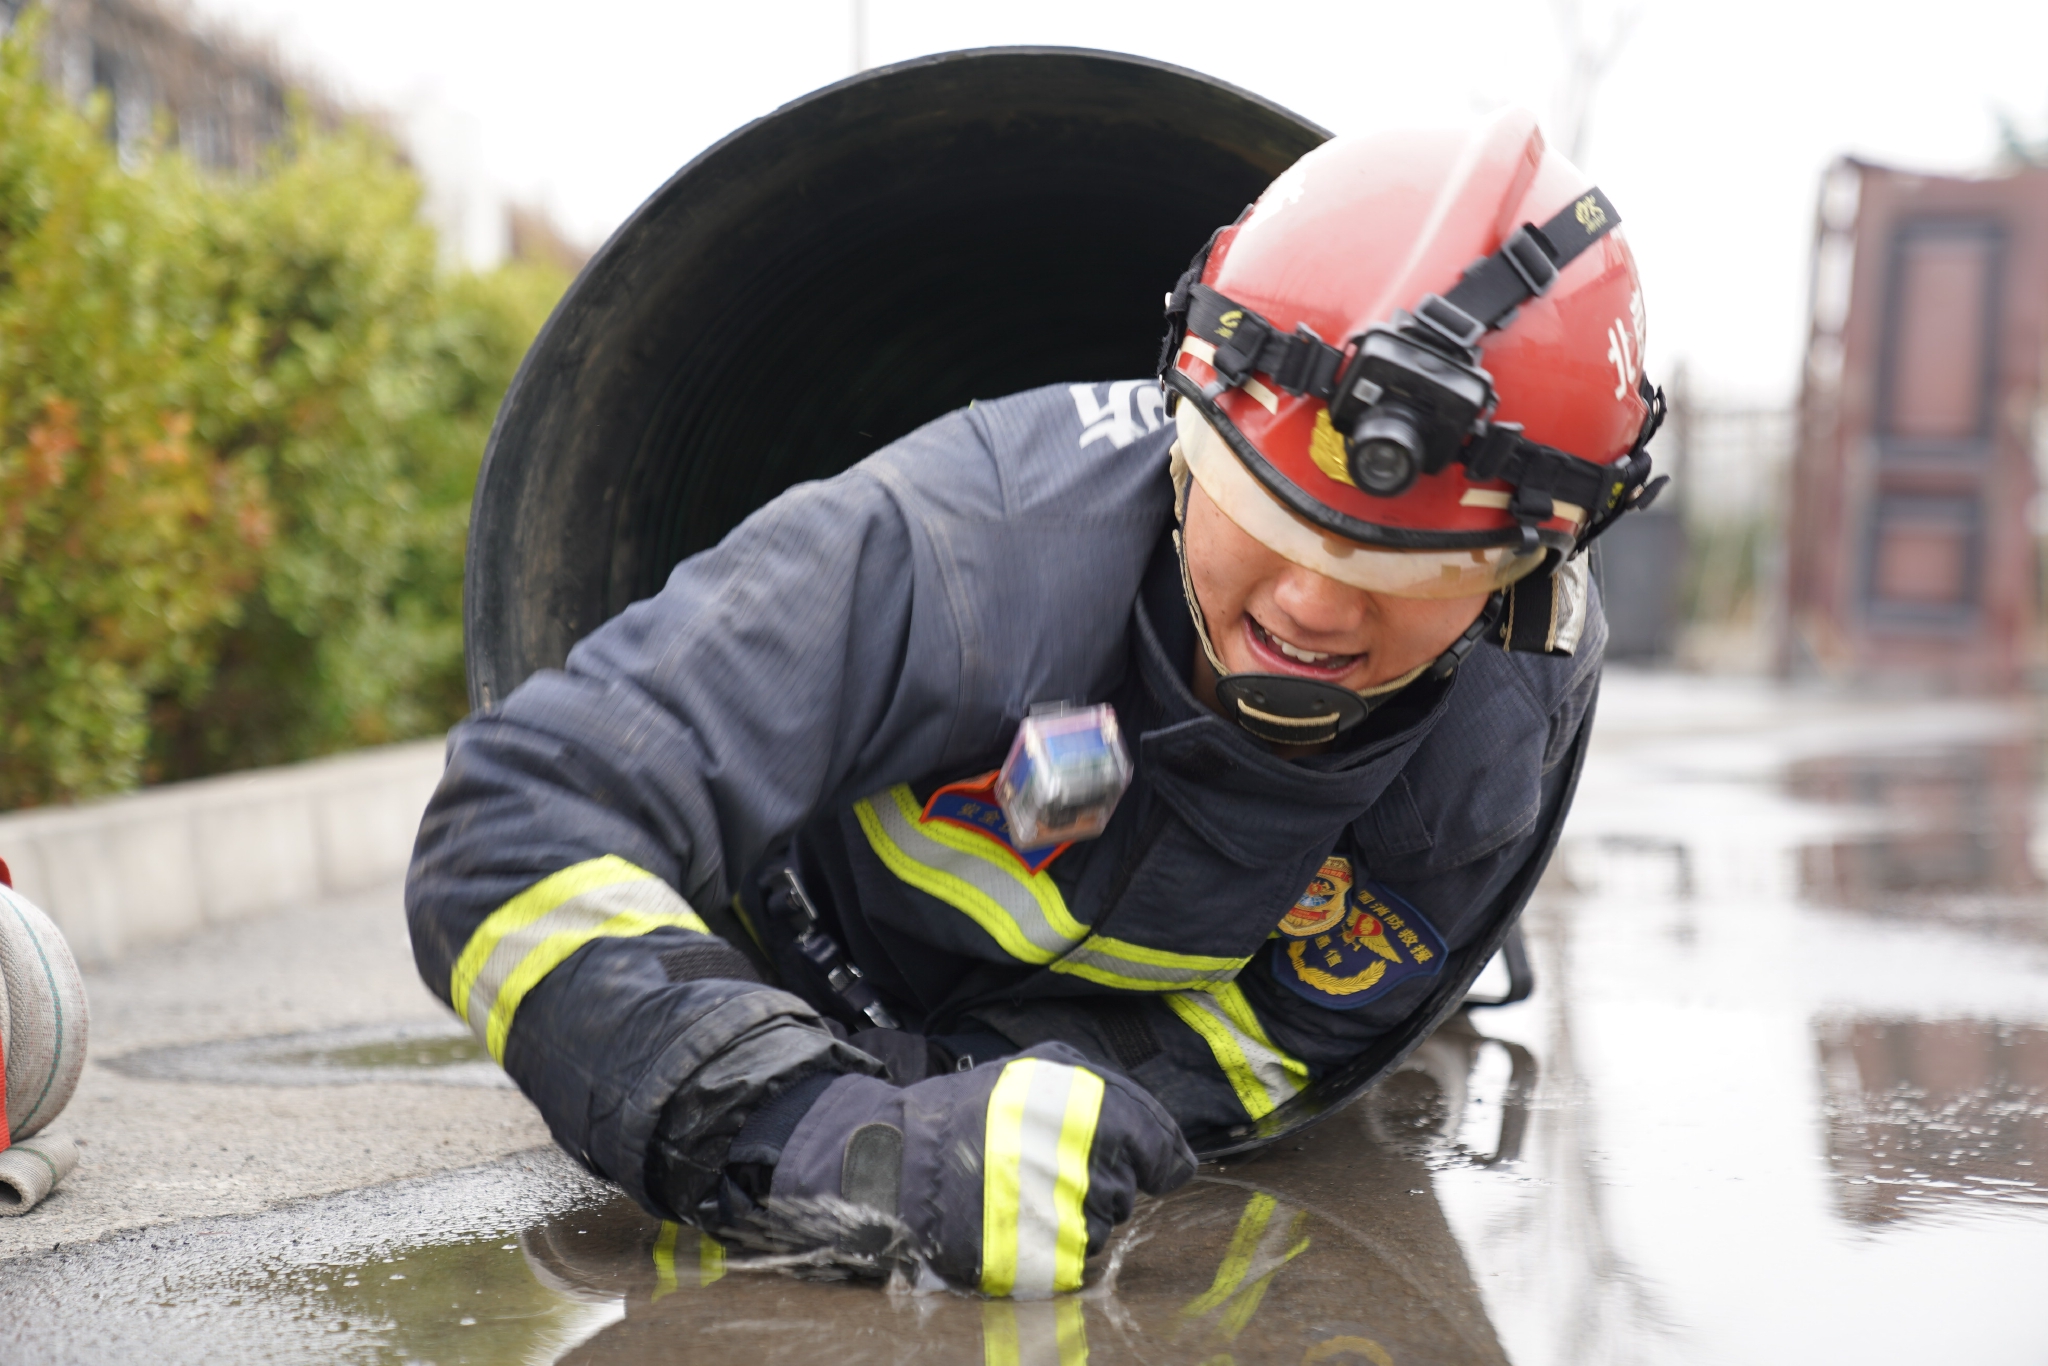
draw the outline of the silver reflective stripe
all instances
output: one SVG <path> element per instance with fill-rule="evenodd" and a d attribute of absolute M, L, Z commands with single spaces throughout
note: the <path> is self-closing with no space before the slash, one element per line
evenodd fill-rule
<path fill-rule="evenodd" d="M 1052 965 L 1052 971 L 1077 976 L 1106 985 L 1132 990 L 1166 990 L 1203 987 L 1231 982 L 1249 960 L 1178 954 L 1126 943 L 1103 936 L 1092 936 Z"/>
<path fill-rule="evenodd" d="M 1040 1065 L 1035 1070 L 1022 1113 L 1018 1191 L 1016 1279 L 1013 1294 L 1050 1294 L 1054 1289 L 1059 1227 L 1054 1195 L 1058 1172 L 1058 1152 L 1075 1069 L 1065 1066 Z"/>
<path fill-rule="evenodd" d="M 1077 1289 L 1083 1281 L 1088 1239 L 1084 1207 L 1090 1180 L 1089 1163 L 1105 1090 L 1101 1077 L 1086 1069 L 1023 1056 L 1005 1065 L 987 1102 L 983 1158 L 982 1292 L 992 1295 L 1039 1294 Z"/>
<path fill-rule="evenodd" d="M 1070 1294 L 1020 1303 L 1007 1300 L 985 1300 L 982 1306 L 983 1366 L 1088 1366 L 1089 1346 L 1082 1298 Z"/>
<path fill-rule="evenodd" d="M 670 926 L 708 934 L 708 929 L 674 890 L 656 877 L 642 876 L 581 892 L 530 921 L 509 930 L 496 940 L 467 990 L 464 1016 L 495 1058 L 502 1060 L 504 1044 L 516 1006 L 539 980 L 582 945 L 600 937 L 632 937 Z"/>
<path fill-rule="evenodd" d="M 1056 958 L 1084 936 L 1087 929 L 1072 919 L 1056 886 L 1046 873 L 1031 874 L 1010 852 L 991 839 L 940 822 L 924 823 L 908 788 L 898 787 L 856 802 L 853 809 L 876 854 L 896 877 L 967 914 L 1006 952 L 1022 961 L 1045 964 Z"/>
<path fill-rule="evenodd" d="M 1211 991 L 1173 992 L 1165 1001 L 1175 1014 L 1204 1040 L 1250 1119 L 1259 1119 L 1293 1097 L 1309 1080 L 1306 1065 L 1274 1048 L 1240 989 L 1232 985 Z"/>

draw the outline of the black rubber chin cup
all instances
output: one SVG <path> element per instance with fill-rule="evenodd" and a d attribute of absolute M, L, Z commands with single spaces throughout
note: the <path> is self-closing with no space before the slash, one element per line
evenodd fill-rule
<path fill-rule="evenodd" d="M 1365 719 L 1371 709 L 1360 695 L 1342 687 L 1290 675 L 1266 673 L 1240 673 L 1219 679 L 1216 690 L 1226 713 L 1255 738 L 1274 744 L 1301 745 L 1325 743 Z"/>

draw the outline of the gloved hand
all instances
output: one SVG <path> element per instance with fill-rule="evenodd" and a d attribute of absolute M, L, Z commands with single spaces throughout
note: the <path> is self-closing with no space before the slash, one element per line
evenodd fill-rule
<path fill-rule="evenodd" d="M 765 1216 L 789 1243 L 833 1243 L 884 1261 L 907 1254 L 920 1258 L 945 1277 L 995 1295 L 1073 1290 L 1081 1285 L 1084 1258 L 1102 1247 L 1114 1226 L 1129 1217 L 1137 1191 L 1161 1195 L 1187 1181 L 1196 1162 L 1173 1119 L 1151 1095 L 1113 1070 L 1096 1067 L 1067 1045 L 1047 1042 L 1011 1057 L 901 1088 L 866 1076 L 841 1076 L 822 1092 L 792 1132 L 775 1167 Z"/>

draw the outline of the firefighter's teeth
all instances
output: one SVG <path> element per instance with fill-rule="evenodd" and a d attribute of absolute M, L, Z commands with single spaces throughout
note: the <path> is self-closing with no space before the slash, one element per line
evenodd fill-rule
<path fill-rule="evenodd" d="M 1346 657 L 1331 653 L 1310 651 L 1293 645 L 1273 633 L 1254 620 L 1252 624 L 1253 629 L 1261 640 L 1287 657 L 1311 665 L 1320 665 L 1329 661 Z"/>

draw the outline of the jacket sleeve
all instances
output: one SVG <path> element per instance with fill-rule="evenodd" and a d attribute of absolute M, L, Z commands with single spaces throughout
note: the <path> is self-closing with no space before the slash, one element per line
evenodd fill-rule
<path fill-rule="evenodd" d="M 1110 386 L 1058 386 L 981 404 L 934 421 L 833 479 L 789 489 L 712 549 L 679 564 L 663 591 L 597 628 L 572 651 L 563 670 L 542 672 L 452 734 L 447 772 L 422 825 L 406 892 L 416 960 L 427 985 L 465 1017 L 538 1107 L 563 1147 L 657 1212 L 679 1215 L 713 1181 L 746 1114 L 818 1070 L 878 1070 L 870 1058 L 837 1042 L 801 1000 L 751 980 L 738 951 L 707 933 L 699 913 L 727 905 L 737 882 L 815 811 L 981 755 L 1005 740 L 1028 701 L 1100 691 L 1121 670 L 1128 604 L 1171 505 L 1162 490 L 1167 431 L 1156 422 L 1084 428 L 1106 393 L 1127 405 L 1148 389 L 1134 382 Z M 648 1185 L 650 1159 L 662 1169 L 668 1199 Z"/>
<path fill-rule="evenodd" d="M 730 1138 L 749 1109 L 815 1070 L 877 1071 L 871 1060 L 836 1040 L 801 999 L 760 984 L 738 950 L 711 935 L 694 908 L 725 905 L 739 876 L 841 784 L 890 767 L 940 762 L 955 706 L 941 648 L 923 651 L 934 663 L 908 673 L 902 666 L 918 635 L 945 631 L 919 600 L 910 525 L 882 480 L 859 468 L 827 482 L 797 487 L 762 510 L 715 549 L 680 564 L 662 593 L 630 608 L 575 648 L 564 670 L 537 673 L 493 712 L 472 717 L 451 735 L 446 772 L 421 827 L 405 895 L 416 960 L 426 984 L 465 1018 L 540 1110 L 561 1146 L 649 1207 L 672 1216 L 715 1176 Z M 665 1142 L 686 1173 L 681 1194 L 667 1203 L 647 1179 L 650 1142 L 668 1108 Z M 926 442 L 975 440 L 954 418 Z"/>

